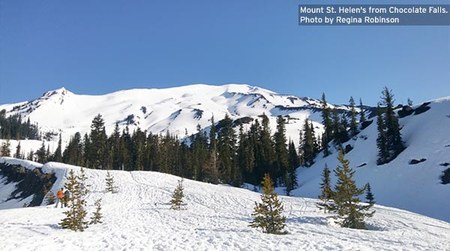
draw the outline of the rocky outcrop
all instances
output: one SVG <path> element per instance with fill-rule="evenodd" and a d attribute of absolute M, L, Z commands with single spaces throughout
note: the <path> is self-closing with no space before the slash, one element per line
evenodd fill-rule
<path fill-rule="evenodd" d="M 44 173 L 41 168 L 28 169 L 18 164 L 0 163 L 0 177 L 6 177 L 6 184 L 12 183 L 16 183 L 16 189 L 12 191 L 8 198 L 1 198 L 6 201 L 14 199 L 24 199 L 30 196 L 34 196 L 32 200 L 27 206 L 40 206 L 44 198 L 47 193 L 51 188 L 56 181 L 56 177 L 54 173 Z"/>

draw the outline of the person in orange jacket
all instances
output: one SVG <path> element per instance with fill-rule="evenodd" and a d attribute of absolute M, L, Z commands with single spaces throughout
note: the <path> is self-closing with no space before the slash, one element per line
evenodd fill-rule
<path fill-rule="evenodd" d="M 64 188 L 60 188 L 62 189 L 58 190 L 56 194 L 57 200 L 55 208 L 57 208 L 59 203 L 61 203 L 61 208 L 65 207 L 64 206 L 63 200 L 64 198 Z"/>

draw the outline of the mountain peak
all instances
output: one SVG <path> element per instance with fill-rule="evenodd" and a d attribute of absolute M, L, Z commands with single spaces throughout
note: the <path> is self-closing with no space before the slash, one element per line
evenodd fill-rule
<path fill-rule="evenodd" d="M 44 97 L 48 97 L 56 95 L 60 95 L 64 96 L 68 94 L 74 94 L 68 90 L 64 87 L 60 87 L 60 88 L 53 90 L 48 91 L 43 94 Z"/>

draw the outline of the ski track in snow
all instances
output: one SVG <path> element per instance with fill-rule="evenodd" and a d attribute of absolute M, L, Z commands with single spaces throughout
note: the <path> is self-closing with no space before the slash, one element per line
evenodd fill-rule
<path fill-rule="evenodd" d="M 248 227 L 255 201 L 259 201 L 259 194 L 248 190 L 221 185 L 213 185 L 184 179 L 185 204 L 183 210 L 177 211 L 170 209 L 169 200 L 179 177 L 155 172 L 133 172 L 111 171 L 120 192 L 113 194 L 104 192 L 106 171 L 92 170 L 86 169 L 90 193 L 87 197 L 89 215 L 95 210 L 94 201 L 102 197 L 103 224 L 92 225 L 83 232 L 75 232 L 61 229 L 58 224 L 63 217 L 63 209 L 46 206 L 0 210 L 0 250 L 450 250 L 450 224 L 406 211 L 381 206 L 377 206 L 375 216 L 368 220 L 369 230 L 360 230 L 344 229 L 335 225 L 328 215 L 321 212 L 315 206 L 316 200 L 304 198 L 282 197 L 287 218 L 287 235 L 270 235 Z M 67 167 L 53 162 L 50 167 L 60 170 Z"/>

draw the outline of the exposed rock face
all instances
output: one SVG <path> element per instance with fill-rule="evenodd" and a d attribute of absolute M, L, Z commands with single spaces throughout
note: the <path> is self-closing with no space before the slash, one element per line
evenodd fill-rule
<path fill-rule="evenodd" d="M 19 165 L 13 165 L 6 163 L 0 163 L 0 177 L 6 177 L 6 185 L 12 182 L 16 183 L 16 189 L 10 194 L 6 200 L 17 199 L 23 199 L 33 195 L 32 201 L 26 206 L 37 206 L 41 205 L 45 195 L 51 188 L 56 180 L 56 176 L 52 173 L 48 174 L 42 172 L 41 168 L 36 168 L 31 170 Z"/>

